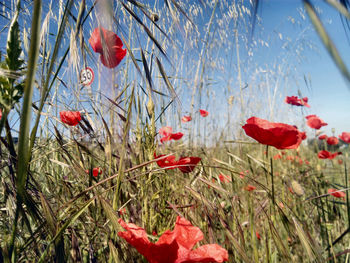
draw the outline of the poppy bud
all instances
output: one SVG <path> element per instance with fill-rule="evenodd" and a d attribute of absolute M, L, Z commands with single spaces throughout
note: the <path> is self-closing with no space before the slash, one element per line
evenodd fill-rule
<path fill-rule="evenodd" d="M 153 22 L 157 22 L 159 19 L 159 18 L 158 14 L 154 13 L 152 13 L 151 16 L 151 18 Z"/>

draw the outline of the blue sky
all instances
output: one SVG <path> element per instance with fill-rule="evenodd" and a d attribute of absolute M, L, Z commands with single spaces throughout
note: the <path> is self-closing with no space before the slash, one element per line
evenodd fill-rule
<path fill-rule="evenodd" d="M 321 129 L 330 134 L 331 134 L 331 128 L 335 128 L 335 134 L 337 135 L 344 131 L 350 131 L 350 86 L 344 79 L 338 70 L 323 46 L 316 32 L 309 30 L 306 36 L 308 41 L 312 41 L 315 44 L 318 51 L 304 51 L 305 60 L 300 65 L 300 71 L 311 76 L 311 89 L 308 89 L 304 83 L 299 83 L 303 96 L 308 96 L 311 108 L 306 110 L 306 114 L 316 114 L 329 124 Z M 297 8 L 303 8 L 302 1 L 296 0 L 263 0 L 259 15 L 262 17 L 262 23 L 266 32 L 273 30 L 279 31 L 282 35 L 292 36 L 296 34 L 296 27 L 287 21 L 289 16 L 294 17 L 299 17 Z M 327 30 L 349 68 L 350 45 L 346 38 L 339 14 L 331 7 L 326 4 L 322 1 L 313 1 L 322 10 L 321 17 Z M 310 24 L 310 19 L 306 16 L 305 21 Z M 296 95 L 297 88 L 290 91 Z"/>
<path fill-rule="evenodd" d="M 288 83 L 281 82 L 279 89 L 283 90 L 282 95 L 298 95 L 298 89 L 305 96 L 309 97 L 311 108 L 302 110 L 303 115 L 316 114 L 330 125 L 321 128 L 330 135 L 332 127 L 336 129 L 336 136 L 344 131 L 350 132 L 350 94 L 350 89 L 323 46 L 312 26 L 307 15 L 302 19 L 297 9 L 303 9 L 302 0 L 263 0 L 258 14 L 262 19 L 261 26 L 255 28 L 254 38 L 266 41 L 270 47 L 260 47 L 252 59 L 260 65 L 264 65 L 269 68 L 270 63 L 281 58 L 288 58 L 288 63 L 297 65 L 296 80 Z M 320 1 L 314 0 L 322 11 L 321 18 L 341 54 L 346 60 L 350 54 L 350 45 L 346 38 L 339 14 L 331 7 Z M 299 62 L 294 54 L 285 50 L 281 50 L 281 46 L 289 36 L 292 44 L 314 43 L 314 49 L 303 49 Z M 281 112 L 286 109 L 294 112 L 293 119 L 289 118 L 274 120 L 292 124 L 298 119 L 301 120 L 299 107 L 287 107 L 283 105 Z M 216 72 L 210 76 L 219 78 L 217 84 L 212 86 L 220 93 L 226 86 L 221 84 L 222 76 Z M 0 42 L 3 55 L 7 33 L 6 29 L 0 35 Z M 221 102 L 212 104 L 216 111 L 220 113 L 220 108 L 227 104 Z M 311 85 L 307 86 L 303 80 L 303 75 L 310 76 Z M 243 78 L 244 84 L 249 82 L 250 72 L 246 72 Z M 211 101 L 202 100 L 202 105 L 196 107 L 206 107 Z M 210 12 L 204 15 L 203 21 L 207 23 L 210 16 Z M 283 103 L 284 97 L 278 97 L 275 104 Z M 242 50 L 241 59 L 247 58 L 246 50 Z M 293 24 L 288 18 L 293 17 L 297 22 Z M 8 22 L 3 19 L 0 24 L 3 26 Z M 233 78 L 236 78 L 236 73 L 232 70 Z M 182 98 L 183 105 L 187 105 L 186 101 Z M 232 64 L 236 61 L 233 54 Z M 220 52 L 215 55 L 227 55 Z M 119 68 L 125 66 L 125 60 Z M 227 66 L 234 66 L 229 64 L 226 58 Z M 193 54 L 199 55 L 198 50 Z M 279 39 L 279 32 L 283 39 Z M 182 113 L 187 113 L 184 108 Z M 95 56 L 97 62 L 99 56 Z M 297 21 L 301 22 L 299 27 Z M 350 69 L 349 60 L 347 64 Z M 95 87 L 98 81 L 95 80 Z M 303 36 L 299 34 L 305 32 Z M 106 70 L 106 74 L 111 73 Z M 265 116 L 257 116 L 264 118 Z"/>

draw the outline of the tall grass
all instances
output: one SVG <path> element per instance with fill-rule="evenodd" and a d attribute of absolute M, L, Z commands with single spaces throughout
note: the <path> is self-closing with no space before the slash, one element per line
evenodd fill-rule
<path fill-rule="evenodd" d="M 119 217 L 144 227 L 153 242 L 167 229 L 172 229 L 177 214 L 185 217 L 204 232 L 204 243 L 217 243 L 229 250 L 229 262 L 343 262 L 348 260 L 349 200 L 336 199 L 326 193 L 328 188 L 348 189 L 347 163 L 348 159 L 347 148 L 342 158 L 343 162 L 318 160 L 311 147 L 304 145 L 298 150 L 289 150 L 279 160 L 272 159 L 279 151 L 248 141 L 242 136 L 241 123 L 253 114 L 279 119 L 276 109 L 285 91 L 279 86 L 291 84 L 294 66 L 288 63 L 290 54 L 282 53 L 267 69 L 254 60 L 254 53 L 269 49 L 269 43 L 265 41 L 254 4 L 246 1 L 155 1 L 151 3 L 134 1 L 70 1 L 17 1 L 0 3 L 1 15 L 5 22 L 0 34 L 8 34 L 4 56 L 7 60 L 1 61 L 0 82 L 0 107 L 3 113 L 0 124 L 1 136 L 0 233 L 0 262 L 97 262 L 144 262 L 144 258 L 116 235 L 122 230 L 118 222 Z M 117 68 L 107 69 L 90 47 L 88 40 L 93 29 L 102 26 L 119 34 L 128 54 Z M 203 159 L 193 172 L 184 174 L 177 170 L 160 169 L 154 159 L 155 155 L 198 156 Z M 186 134 L 181 141 L 159 144 L 157 130 L 167 125 Z M 64 125 L 59 118 L 59 111 L 78 110 L 82 112 L 82 121 L 75 127 Z M 95 71 L 95 80 L 91 87 L 82 86 L 79 81 L 79 71 L 88 65 Z M 302 49 L 303 38 L 310 27 L 304 20 L 305 25 L 294 43 L 280 40 L 279 45 L 290 45 L 294 51 Z M 193 119 L 190 123 L 181 123 L 182 115 L 191 115 Z M 101 166 L 102 174 L 94 178 L 92 169 Z M 199 109 L 209 110 L 209 116 L 204 118 L 199 115 Z M 255 191 L 246 191 L 248 184 L 256 187 Z M 220 173 L 230 179 L 221 181 Z M 310 14 L 309 1 L 304 1 Z M 335 5 L 346 16 L 346 11 Z"/>

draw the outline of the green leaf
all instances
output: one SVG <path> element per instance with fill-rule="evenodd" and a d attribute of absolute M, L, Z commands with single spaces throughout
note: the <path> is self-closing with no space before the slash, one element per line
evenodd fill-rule
<path fill-rule="evenodd" d="M 43 211 L 43 214 L 46 220 L 47 226 L 48 226 L 51 233 L 54 236 L 56 232 L 57 221 L 53 212 L 50 206 L 50 205 L 45 198 L 42 193 L 39 192 L 40 199 Z"/>
<path fill-rule="evenodd" d="M 7 55 L 6 60 L 5 60 L 10 70 L 19 70 L 23 64 L 23 60 L 19 59 L 22 51 L 20 37 L 19 25 L 17 21 L 14 21 L 11 25 L 10 30 L 9 28 L 9 33 L 7 45 Z"/>
<path fill-rule="evenodd" d="M 17 0 L 16 9 L 11 23 L 9 29 L 7 41 L 7 53 L 6 62 L 8 66 L 8 69 L 15 71 L 15 70 L 19 70 L 23 63 L 23 60 L 20 59 L 20 57 L 22 50 L 21 48 L 20 33 L 18 21 L 19 12 L 21 7 L 21 0 Z"/>

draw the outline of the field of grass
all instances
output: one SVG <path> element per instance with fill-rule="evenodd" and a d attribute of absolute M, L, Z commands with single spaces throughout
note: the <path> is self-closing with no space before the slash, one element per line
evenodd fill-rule
<path fill-rule="evenodd" d="M 281 83 L 290 85 L 297 73 L 287 59 L 292 54 L 282 54 L 268 71 L 260 68 L 253 54 L 270 47 L 264 39 L 258 12 L 261 1 L 178 1 L 90 0 L 72 1 L 7 0 L 0 3 L 0 217 L 0 262 L 224 262 L 350 262 L 350 205 L 348 169 L 350 136 L 345 133 L 335 145 L 318 138 L 322 129 L 312 128 L 316 124 L 306 119 L 305 102 L 293 106 L 284 103 L 285 91 L 280 88 Z M 312 3 L 304 0 L 305 9 L 312 23 L 304 20 L 305 28 L 314 27 L 345 78 L 350 78 L 342 57 L 325 31 Z M 250 136 L 243 127 L 251 116 L 273 120 L 284 119 L 290 126 L 264 133 L 263 129 Z M 350 18 L 347 8 L 337 1 L 326 0 L 346 19 Z M 84 86 L 81 71 L 87 67 L 94 71 L 94 81 Z M 291 47 L 299 51 L 303 49 L 305 41 L 295 41 Z M 289 137 L 299 140 L 292 147 L 284 146 Z M 185 218 L 195 227 L 183 226 L 179 222 Z M 303 130 L 308 132 L 307 140 L 301 140 Z M 327 156 L 322 150 L 330 151 L 335 156 Z M 275 141 L 287 136 L 279 145 Z M 293 134 L 285 135 L 286 129 Z"/>

